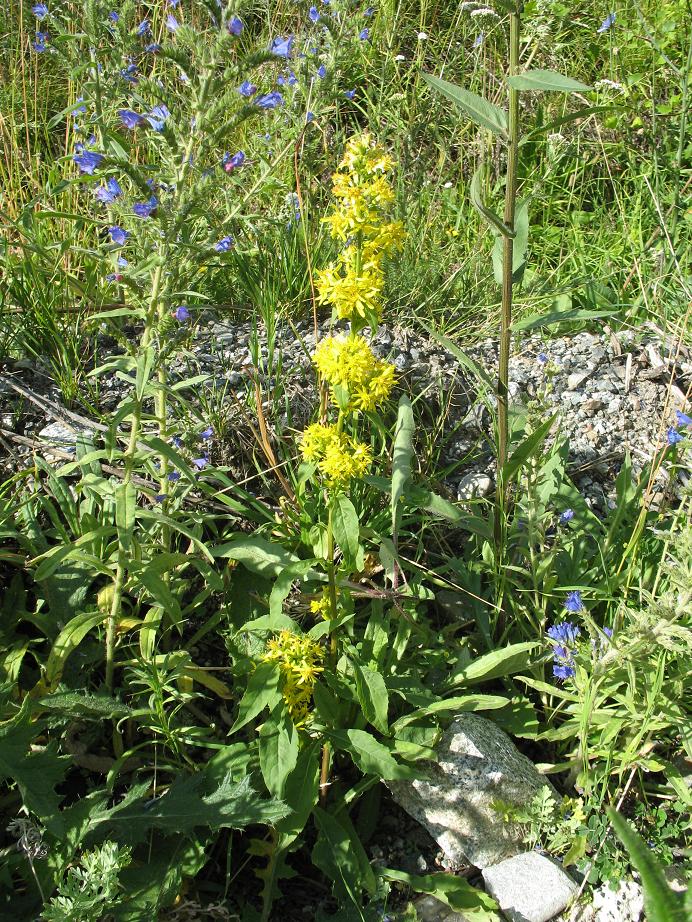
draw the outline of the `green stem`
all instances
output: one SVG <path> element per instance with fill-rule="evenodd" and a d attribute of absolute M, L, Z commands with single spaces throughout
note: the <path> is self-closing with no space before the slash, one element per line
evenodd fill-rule
<path fill-rule="evenodd" d="M 338 653 L 338 641 L 336 629 L 334 623 L 337 616 L 337 600 L 336 569 L 334 561 L 335 549 L 333 530 L 333 515 L 331 504 L 328 511 L 327 532 L 327 568 L 329 603 L 329 617 L 332 627 L 330 634 L 329 667 L 333 672 L 336 668 Z M 326 801 L 327 790 L 329 782 L 330 756 L 329 743 L 323 743 L 320 779 L 320 799 L 323 805 Z M 341 423 L 343 413 L 339 413 L 339 422 Z"/>
<path fill-rule="evenodd" d="M 508 458 L 509 431 L 508 420 L 508 386 L 512 312 L 513 278 L 513 238 L 507 235 L 503 239 L 503 272 L 499 363 L 497 387 L 498 417 L 497 498 L 497 507 L 495 523 L 495 536 L 498 549 L 502 546 L 507 500 L 508 486 L 505 482 L 505 468 Z M 519 91 L 510 86 L 509 91 L 508 141 L 505 202 L 503 219 L 508 228 L 514 230 L 517 190 L 519 124 Z M 518 5 L 517 11 L 510 16 L 509 76 L 518 74 L 519 63 L 521 13 Z"/>

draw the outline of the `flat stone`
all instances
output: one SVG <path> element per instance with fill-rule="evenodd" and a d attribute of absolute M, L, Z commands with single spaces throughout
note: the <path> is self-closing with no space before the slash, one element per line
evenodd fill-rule
<path fill-rule="evenodd" d="M 489 495 L 493 487 L 493 482 L 489 475 L 480 472 L 471 472 L 463 477 L 458 486 L 457 491 L 458 500 L 466 500 L 478 497 L 483 497 Z"/>
<path fill-rule="evenodd" d="M 419 898 L 414 903 L 419 922 L 468 922 L 468 918 L 462 914 L 450 909 L 448 905 L 432 896 L 427 895 Z"/>
<path fill-rule="evenodd" d="M 562 912 L 578 891 L 577 885 L 558 863 L 536 852 L 526 852 L 505 860 L 494 866 L 485 868 L 482 873 L 487 890 L 497 901 L 502 911 L 510 922 L 547 922 Z"/>
<path fill-rule="evenodd" d="M 505 821 L 493 804 L 500 802 L 524 808 L 544 786 L 554 793 L 552 787 L 527 758 L 521 754 L 504 731 L 485 718 L 470 713 L 459 715 L 445 732 L 437 748 L 437 762 L 428 762 L 417 779 L 387 782 L 392 794 L 399 805 L 426 828 L 443 850 L 448 867 L 458 868 L 468 865 L 484 868 L 523 850 L 521 825 Z"/>
<path fill-rule="evenodd" d="M 576 391 L 589 377 L 589 373 L 576 372 L 569 375 L 567 379 L 567 389 L 570 391 Z"/>

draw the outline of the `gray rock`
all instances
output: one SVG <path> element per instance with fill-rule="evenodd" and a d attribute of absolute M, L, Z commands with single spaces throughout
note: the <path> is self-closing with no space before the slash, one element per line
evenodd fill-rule
<path fill-rule="evenodd" d="M 437 762 L 430 763 L 418 779 L 388 782 L 396 802 L 426 828 L 443 850 L 448 865 L 454 869 L 470 864 L 483 869 L 523 850 L 522 831 L 517 824 L 506 822 L 492 804 L 501 801 L 518 807 L 527 805 L 543 786 L 553 789 L 527 758 L 520 753 L 506 734 L 489 720 L 470 713 L 458 716 L 445 732 L 437 748 Z"/>
<path fill-rule="evenodd" d="M 419 922 L 468 922 L 467 917 L 453 910 L 447 905 L 434 897 L 428 895 L 420 897 L 414 904 Z"/>
<path fill-rule="evenodd" d="M 631 879 L 622 879 L 615 889 L 611 888 L 607 882 L 594 891 L 591 903 L 578 909 L 569 915 L 569 922 L 639 922 L 643 915 L 643 895 L 640 885 Z"/>
<path fill-rule="evenodd" d="M 482 872 L 487 891 L 496 899 L 509 922 L 547 922 L 564 910 L 577 891 L 577 885 L 558 863 L 536 852 L 526 852 L 505 860 L 494 866 L 486 868 Z"/>
<path fill-rule="evenodd" d="M 576 372 L 569 375 L 567 379 L 567 390 L 572 391 L 577 390 L 589 377 L 589 372 L 584 373 Z"/>
<path fill-rule="evenodd" d="M 463 477 L 458 486 L 457 491 L 457 496 L 460 501 L 478 497 L 485 497 L 491 493 L 493 486 L 493 481 L 488 475 L 481 472 L 471 472 Z"/>
<path fill-rule="evenodd" d="M 42 428 L 38 433 L 38 437 L 43 441 L 54 447 L 70 453 L 76 452 L 77 439 L 78 434 L 82 434 L 89 438 L 93 436 L 93 431 L 80 427 L 75 427 L 69 426 L 60 422 L 54 422 Z M 55 457 L 52 452 L 47 452 L 45 457 L 52 459 Z"/>

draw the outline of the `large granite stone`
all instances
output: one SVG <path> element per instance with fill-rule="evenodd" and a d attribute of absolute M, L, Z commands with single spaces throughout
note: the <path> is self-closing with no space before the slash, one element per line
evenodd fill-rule
<path fill-rule="evenodd" d="M 526 852 L 507 859 L 496 865 L 484 869 L 482 873 L 487 890 L 497 901 L 502 911 L 510 922 L 547 922 L 562 912 L 576 894 L 578 889 L 577 885 L 558 863 L 536 852 Z"/>
<path fill-rule="evenodd" d="M 516 806 L 526 806 L 543 786 L 553 789 L 528 759 L 519 752 L 507 735 L 489 720 L 471 713 L 460 715 L 447 729 L 437 748 L 437 763 L 426 763 L 418 779 L 387 782 L 396 802 L 426 828 L 444 851 L 447 865 L 454 870 L 468 864 L 483 868 L 523 851 L 522 830 L 517 824 L 506 822 L 493 804 L 499 801 Z"/>

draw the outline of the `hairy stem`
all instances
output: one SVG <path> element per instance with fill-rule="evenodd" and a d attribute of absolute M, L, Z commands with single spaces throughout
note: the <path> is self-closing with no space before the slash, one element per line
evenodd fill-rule
<path fill-rule="evenodd" d="M 501 323 L 497 391 L 498 413 L 497 501 L 497 511 L 495 523 L 495 536 L 498 547 L 502 545 L 504 515 L 507 504 L 508 486 L 505 481 L 505 468 L 508 458 L 508 391 L 509 359 L 511 335 L 513 282 L 513 237 L 506 235 L 503 239 L 503 265 Z M 509 93 L 508 141 L 505 202 L 503 220 L 510 230 L 514 230 L 517 190 L 517 175 L 519 128 L 519 91 L 510 86 Z M 519 67 L 520 29 L 521 22 L 519 8 L 510 16 L 510 45 L 509 76 L 517 74 Z"/>

